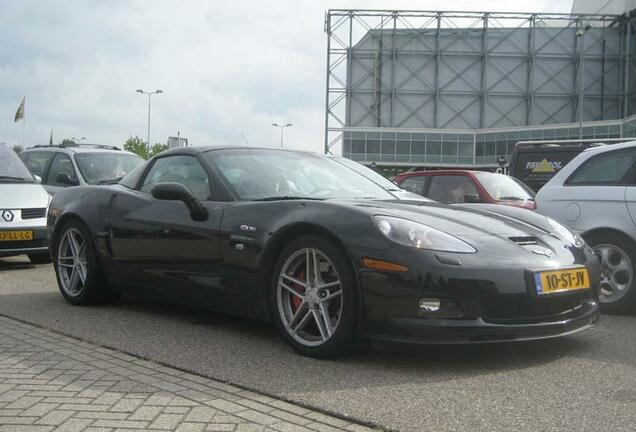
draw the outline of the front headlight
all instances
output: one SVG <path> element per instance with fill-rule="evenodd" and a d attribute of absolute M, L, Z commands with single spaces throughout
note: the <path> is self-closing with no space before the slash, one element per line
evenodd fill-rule
<path fill-rule="evenodd" d="M 582 248 L 585 244 L 584 240 L 577 234 L 571 231 L 567 228 L 555 220 L 549 217 L 547 217 L 549 223 L 552 228 L 552 234 L 567 244 L 572 245 L 578 248 Z"/>
<path fill-rule="evenodd" d="M 449 234 L 428 226 L 408 220 L 395 217 L 377 215 L 373 217 L 374 223 L 379 230 L 384 235 L 391 240 L 402 245 L 423 249 L 448 252 L 465 253 L 475 253 L 477 250 L 467 243 Z"/>

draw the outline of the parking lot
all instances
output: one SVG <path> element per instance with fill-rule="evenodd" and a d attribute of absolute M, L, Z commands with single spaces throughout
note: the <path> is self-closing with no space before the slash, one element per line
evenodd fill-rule
<path fill-rule="evenodd" d="M 0 259 L 0 314 L 84 340 L 162 363 L 327 412 L 393 430 L 411 431 L 432 430 L 538 430 L 629 431 L 636 422 L 636 340 L 633 336 L 636 316 L 604 316 L 600 324 L 591 330 L 565 338 L 529 343 L 428 347 L 396 346 L 368 346 L 344 358 L 320 361 L 296 355 L 269 325 L 172 305 L 155 304 L 127 298 L 110 305 L 94 307 L 74 307 L 65 302 L 59 293 L 51 265 L 32 266 L 25 257 Z"/>

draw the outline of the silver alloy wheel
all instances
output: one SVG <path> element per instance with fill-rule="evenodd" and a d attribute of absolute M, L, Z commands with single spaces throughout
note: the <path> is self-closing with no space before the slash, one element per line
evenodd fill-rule
<path fill-rule="evenodd" d="M 277 285 L 277 296 L 278 310 L 283 324 L 286 330 L 292 338 L 301 344 L 310 347 L 320 346 L 329 340 L 336 331 L 341 319 L 343 308 L 342 289 L 339 276 L 331 260 L 322 252 L 315 248 L 304 248 L 295 252 L 287 259 L 280 272 Z"/>
<path fill-rule="evenodd" d="M 634 275 L 633 267 L 630 259 L 627 253 L 615 245 L 607 244 L 599 244 L 592 247 L 600 261 L 601 266 L 600 301 L 604 303 L 612 303 L 617 301 L 626 295 L 631 287 Z"/>
<path fill-rule="evenodd" d="M 86 242 L 82 234 L 76 228 L 69 228 L 63 235 L 59 243 L 57 254 L 57 265 L 60 278 L 61 287 L 66 294 L 73 297 L 77 296 L 81 291 L 85 283 L 88 274 L 86 254 Z"/>

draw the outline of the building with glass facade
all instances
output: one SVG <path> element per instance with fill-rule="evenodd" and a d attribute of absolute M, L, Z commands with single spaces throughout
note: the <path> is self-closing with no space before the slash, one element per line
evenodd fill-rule
<path fill-rule="evenodd" d="M 389 11 L 330 10 L 327 15 L 325 28 L 329 37 L 327 87 L 325 149 L 358 161 L 388 166 L 461 167 L 489 168 L 497 166 L 496 160 L 501 155 L 509 156 L 517 142 L 531 140 L 636 137 L 636 18 L 630 15 L 586 14 L 582 15 Z"/>

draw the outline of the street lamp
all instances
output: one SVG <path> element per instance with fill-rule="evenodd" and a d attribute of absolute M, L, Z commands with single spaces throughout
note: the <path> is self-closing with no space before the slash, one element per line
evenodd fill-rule
<path fill-rule="evenodd" d="M 282 149 L 283 147 L 283 132 L 284 128 L 289 127 L 293 126 L 292 125 L 291 123 L 280 123 L 282 124 L 276 123 L 272 123 L 272 126 L 280 128 L 280 144 Z"/>
<path fill-rule="evenodd" d="M 148 152 L 150 152 L 150 127 L 151 107 L 151 96 L 154 94 L 158 94 L 163 93 L 163 91 L 159 89 L 158 89 L 154 91 L 145 91 L 142 89 L 137 89 L 136 92 L 141 94 L 145 94 L 148 95 L 148 123 L 147 128 L 148 126 L 147 139 L 147 144 Z"/>
<path fill-rule="evenodd" d="M 584 37 L 585 33 L 593 27 L 588 23 L 584 27 L 580 28 L 576 31 L 576 38 L 580 40 L 580 45 L 581 59 L 579 63 L 579 102 L 578 106 L 579 112 L 579 139 L 582 139 L 583 135 L 583 114 L 584 92 L 584 64 L 585 58 Z"/>

